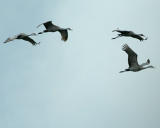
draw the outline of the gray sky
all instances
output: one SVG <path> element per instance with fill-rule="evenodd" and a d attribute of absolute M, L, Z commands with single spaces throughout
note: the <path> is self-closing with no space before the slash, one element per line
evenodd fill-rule
<path fill-rule="evenodd" d="M 157 57 L 160 53 L 159 29 L 160 17 L 159 0 L 79 0 L 41 0 L 37 1 L 29 0 L 25 1 L 19 0 L 6 0 L 1 2 L 0 7 L 1 17 L 0 32 L 1 36 L 0 55 L 1 59 L 0 66 L 0 127 L 3 128 L 160 128 L 160 85 L 160 67 L 160 61 Z M 70 27 L 74 30 L 69 33 L 69 38 L 66 43 L 61 41 L 60 33 L 49 33 L 34 37 L 35 41 L 42 43 L 35 47 L 24 41 L 20 40 L 16 40 L 7 44 L 1 43 L 9 37 L 17 34 L 21 32 L 29 33 L 42 31 L 44 27 L 37 29 L 36 26 L 51 19 L 57 25 L 64 27 Z M 119 71 L 128 67 L 127 60 L 127 54 L 120 49 L 123 43 L 127 43 L 139 56 L 139 63 L 145 62 L 149 58 L 156 69 L 147 69 L 143 71 L 135 73 L 131 72 L 119 74 Z M 132 30 L 138 33 L 142 33 L 149 37 L 147 41 L 141 42 L 131 38 L 120 38 L 116 40 L 111 40 L 116 34 L 111 31 L 117 27 L 128 30 Z"/>

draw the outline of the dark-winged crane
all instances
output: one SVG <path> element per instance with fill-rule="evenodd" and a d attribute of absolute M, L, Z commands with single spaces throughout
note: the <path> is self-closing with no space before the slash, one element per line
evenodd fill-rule
<path fill-rule="evenodd" d="M 33 45 L 36 45 L 40 43 L 37 43 L 31 38 L 28 36 L 34 36 L 37 34 L 33 33 L 29 35 L 28 35 L 24 33 L 20 33 L 20 34 L 13 36 L 15 37 L 10 37 L 5 40 L 4 43 L 6 43 L 12 41 L 16 39 L 21 39 L 29 42 Z"/>
<path fill-rule="evenodd" d="M 61 35 L 61 40 L 66 41 L 67 41 L 68 37 L 68 30 L 73 30 L 70 28 L 62 28 L 53 24 L 52 21 L 48 21 L 46 22 L 41 24 L 37 26 L 37 28 L 43 24 L 45 27 L 47 29 L 42 32 L 37 33 L 40 34 L 42 34 L 48 32 L 57 32 L 58 31 Z"/>
<path fill-rule="evenodd" d="M 118 32 L 119 34 L 115 37 L 111 39 L 115 39 L 123 36 L 126 37 L 130 37 L 135 38 L 141 41 L 149 39 L 142 34 L 137 34 L 132 31 L 129 31 L 116 29 L 116 30 L 111 31 L 114 32 Z"/>
<path fill-rule="evenodd" d="M 150 60 L 148 58 L 147 62 L 143 63 L 140 65 L 138 63 L 137 58 L 137 54 L 126 44 L 125 43 L 122 47 L 122 50 L 126 52 L 128 55 L 128 62 L 129 68 L 125 69 L 124 71 L 120 71 L 120 73 L 130 71 L 136 72 L 149 68 L 154 68 L 154 67 L 150 65 L 151 66 L 145 66 L 150 64 Z"/>

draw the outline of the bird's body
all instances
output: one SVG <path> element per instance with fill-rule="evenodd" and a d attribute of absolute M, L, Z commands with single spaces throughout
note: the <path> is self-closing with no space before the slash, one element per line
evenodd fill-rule
<path fill-rule="evenodd" d="M 42 32 L 37 33 L 40 34 L 42 34 L 48 32 L 57 32 L 58 31 L 61 35 L 62 39 L 61 37 L 61 40 L 66 41 L 67 41 L 68 37 L 68 30 L 73 30 L 70 28 L 62 28 L 53 24 L 52 21 L 47 21 L 47 22 L 41 24 L 36 27 L 38 27 L 42 25 L 43 24 L 45 27 L 47 29 Z"/>
<path fill-rule="evenodd" d="M 128 31 L 122 30 L 116 29 L 118 30 L 114 30 L 111 32 L 118 32 L 119 33 L 118 36 L 117 36 L 111 39 L 115 39 L 123 36 L 128 37 L 136 38 L 137 39 L 141 41 L 149 39 L 143 36 L 145 35 L 141 34 L 137 34 L 132 31 Z"/>
<path fill-rule="evenodd" d="M 120 71 L 120 73 L 124 72 L 129 71 L 137 72 L 148 68 L 155 68 L 153 66 L 149 66 L 145 67 L 145 66 L 150 64 L 150 60 L 148 58 L 147 62 L 143 63 L 140 65 L 138 63 L 137 58 L 137 54 L 126 44 L 124 44 L 122 50 L 125 51 L 128 55 L 128 62 L 129 68 L 125 69 L 124 71 Z"/>
<path fill-rule="evenodd" d="M 19 33 L 21 34 L 16 35 L 13 37 L 7 38 L 7 40 L 3 42 L 6 43 L 12 41 L 16 39 L 21 39 L 29 42 L 33 45 L 40 44 L 38 43 L 37 43 L 31 38 L 28 36 L 33 36 L 37 34 L 33 33 L 29 35 L 28 35 L 24 33 Z"/>

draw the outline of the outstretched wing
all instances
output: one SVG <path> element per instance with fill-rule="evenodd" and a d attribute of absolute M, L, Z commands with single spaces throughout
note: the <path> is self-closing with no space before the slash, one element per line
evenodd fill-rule
<path fill-rule="evenodd" d="M 137 34 L 133 34 L 132 37 L 137 39 L 141 41 L 145 40 L 144 39 L 144 38 Z"/>
<path fill-rule="evenodd" d="M 137 59 L 137 54 L 126 44 L 124 44 L 122 48 L 122 50 L 126 52 L 128 55 L 128 61 L 129 67 L 139 66 L 137 65 L 139 65 Z"/>
<path fill-rule="evenodd" d="M 133 31 L 121 30 L 118 28 L 117 29 L 112 31 L 113 32 L 118 32 L 122 34 L 122 35 L 133 36 L 131 35 L 136 35 Z"/>
<path fill-rule="evenodd" d="M 37 28 L 43 24 L 44 25 L 46 29 L 48 29 L 52 28 L 59 29 L 60 27 L 53 24 L 52 21 L 48 21 L 46 22 L 41 24 L 37 26 Z"/>
<path fill-rule="evenodd" d="M 10 37 L 5 40 L 4 43 L 5 43 L 15 40 L 17 37 L 17 35 L 13 36 L 15 37 Z"/>
<path fill-rule="evenodd" d="M 42 24 L 46 27 L 44 28 L 48 29 L 51 28 L 53 26 L 52 21 L 48 21 Z"/>
<path fill-rule="evenodd" d="M 59 30 L 59 31 L 61 35 L 61 40 L 66 41 L 67 41 L 68 37 L 68 31 L 66 30 Z"/>
<path fill-rule="evenodd" d="M 39 44 L 37 43 L 31 38 L 27 36 L 23 37 L 22 39 L 29 42 L 33 45 Z"/>
<path fill-rule="evenodd" d="M 121 30 L 117 29 L 118 30 L 114 30 L 111 32 L 118 32 L 122 34 L 128 34 L 132 32 L 132 31 Z"/>
<path fill-rule="evenodd" d="M 37 28 L 41 26 L 42 25 L 44 25 L 46 29 L 50 26 L 52 26 L 52 21 L 48 21 L 46 22 L 41 24 L 37 26 Z"/>

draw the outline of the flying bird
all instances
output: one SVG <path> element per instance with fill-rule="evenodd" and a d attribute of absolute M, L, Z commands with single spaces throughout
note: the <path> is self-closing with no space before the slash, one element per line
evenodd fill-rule
<path fill-rule="evenodd" d="M 33 33 L 29 35 L 28 35 L 24 33 L 20 33 L 20 34 L 13 36 L 15 37 L 10 37 L 5 40 L 4 43 L 6 43 L 12 41 L 16 39 L 21 39 L 29 42 L 33 45 L 36 45 L 40 43 L 37 43 L 31 38 L 28 36 L 34 36 L 37 34 Z"/>
<path fill-rule="evenodd" d="M 68 37 L 68 30 L 73 30 L 70 28 L 62 28 L 53 24 L 52 21 L 48 21 L 46 22 L 41 24 L 37 26 L 37 28 L 41 26 L 41 25 L 45 25 L 43 26 L 47 29 L 42 32 L 37 33 L 40 34 L 42 34 L 48 32 L 57 32 L 58 31 L 61 35 L 61 40 L 66 41 L 67 41 Z"/>
<path fill-rule="evenodd" d="M 116 29 L 116 30 L 111 31 L 114 32 L 118 32 L 119 33 L 118 36 L 117 36 L 111 39 L 115 39 L 123 36 L 128 37 L 136 38 L 137 39 L 141 41 L 149 39 L 142 34 L 137 34 L 132 31 L 128 31 Z"/>
<path fill-rule="evenodd" d="M 122 47 L 122 50 L 126 52 L 128 55 L 128 62 L 129 68 L 125 69 L 124 71 L 120 71 L 120 73 L 130 71 L 136 72 L 149 68 L 154 68 L 154 67 L 150 65 L 151 66 L 145 66 L 150 64 L 150 60 L 148 59 L 144 64 L 143 62 L 140 66 L 138 63 L 137 58 L 137 54 L 126 44 L 125 43 Z"/>

